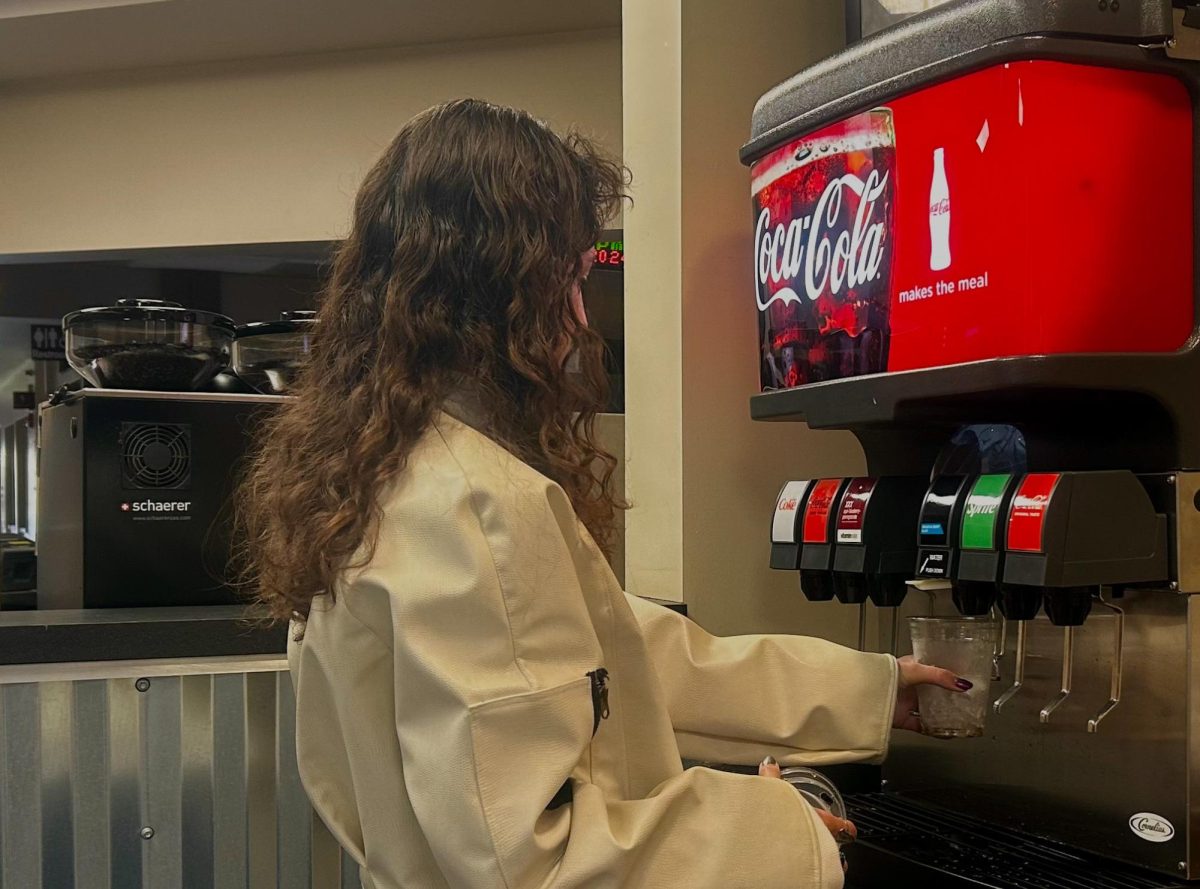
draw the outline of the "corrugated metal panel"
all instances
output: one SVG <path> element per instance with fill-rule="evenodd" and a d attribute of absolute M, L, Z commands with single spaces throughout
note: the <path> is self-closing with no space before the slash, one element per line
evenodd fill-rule
<path fill-rule="evenodd" d="M 295 761 L 295 703 L 286 671 L 199 674 L 193 664 L 178 674 L 131 678 L 127 664 L 108 677 L 94 664 L 84 678 L 43 681 L 0 683 L 0 889 L 359 889 L 357 866 L 340 849 L 311 809 L 300 784 Z"/>

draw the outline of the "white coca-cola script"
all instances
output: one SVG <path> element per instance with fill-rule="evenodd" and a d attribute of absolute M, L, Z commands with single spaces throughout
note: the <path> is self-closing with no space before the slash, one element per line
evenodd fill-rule
<path fill-rule="evenodd" d="M 887 187 L 889 174 L 871 170 L 865 181 L 852 174 L 846 174 L 830 182 L 820 197 L 812 214 L 773 225 L 769 208 L 764 207 L 757 220 L 755 240 L 755 258 L 758 283 L 757 303 L 760 310 L 765 310 L 774 302 L 798 302 L 801 298 L 790 285 L 803 273 L 804 288 L 809 300 L 816 300 L 824 291 L 836 296 L 844 286 L 853 288 L 874 280 L 878 275 L 885 256 L 886 220 L 874 221 L 875 209 Z M 844 192 L 848 189 L 859 199 L 851 230 L 838 230 Z M 769 282 L 775 285 L 788 281 L 764 301 L 763 296 Z"/>

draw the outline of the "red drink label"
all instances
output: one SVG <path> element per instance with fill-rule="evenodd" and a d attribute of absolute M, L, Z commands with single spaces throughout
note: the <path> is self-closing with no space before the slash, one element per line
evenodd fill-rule
<path fill-rule="evenodd" d="M 1176 351 L 1193 330 L 1193 146 L 1191 101 L 1183 82 L 1169 75 L 1036 59 L 994 66 L 919 90 L 795 140 L 761 158 L 752 168 L 755 290 L 759 318 L 761 387 L 775 389 L 861 374 L 940 366 L 981 359 L 1039 354 Z M 1153 161 L 1146 152 L 1153 133 Z"/>
<path fill-rule="evenodd" d="M 851 480 L 843 497 L 839 511 L 837 523 L 837 542 L 861 544 L 866 512 L 870 497 L 876 484 L 876 479 L 862 477 Z"/>
<path fill-rule="evenodd" d="M 1042 552 L 1045 518 L 1055 488 L 1062 474 L 1058 473 L 1030 473 L 1024 477 L 1013 498 L 1009 511 L 1007 534 L 1007 549 L 1011 551 L 1032 552 Z"/>
<path fill-rule="evenodd" d="M 805 512 L 803 522 L 803 544 L 825 544 L 829 542 L 829 520 L 842 479 L 838 478 L 819 480 L 812 489 Z"/>

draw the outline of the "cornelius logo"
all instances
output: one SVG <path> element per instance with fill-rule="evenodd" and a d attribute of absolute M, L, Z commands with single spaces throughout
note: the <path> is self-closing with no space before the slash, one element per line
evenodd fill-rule
<path fill-rule="evenodd" d="M 1166 819 L 1152 813 L 1142 812 L 1131 816 L 1129 823 L 1131 830 L 1142 839 L 1152 842 L 1160 843 L 1169 841 L 1174 836 L 1175 832 L 1173 825 Z"/>
<path fill-rule="evenodd" d="M 764 206 L 757 221 L 755 250 L 756 270 L 759 283 L 758 308 L 763 311 L 776 301 L 797 302 L 801 299 L 791 286 L 780 287 L 765 303 L 761 295 L 768 283 L 793 282 L 803 272 L 804 287 L 809 300 L 817 300 L 826 290 L 835 297 L 844 285 L 852 289 L 877 279 L 885 257 L 886 219 L 873 220 L 876 208 L 887 188 L 890 173 L 871 170 L 865 181 L 852 173 L 847 173 L 829 182 L 811 215 L 792 219 L 787 225 L 777 224 L 772 232 L 770 208 Z M 835 227 L 841 214 L 844 192 L 847 188 L 859 199 L 851 230 L 837 231 Z"/>
<path fill-rule="evenodd" d="M 125 502 L 120 505 L 121 512 L 148 513 L 185 513 L 189 511 L 191 506 L 191 501 L 155 501 L 148 500 L 135 502 Z"/>

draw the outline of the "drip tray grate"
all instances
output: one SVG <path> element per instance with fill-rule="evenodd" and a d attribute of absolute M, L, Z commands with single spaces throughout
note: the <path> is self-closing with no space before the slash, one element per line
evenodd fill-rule
<path fill-rule="evenodd" d="M 852 847 L 849 885 L 876 885 L 855 880 L 855 851 L 882 853 L 958 880 L 961 884 L 998 889 L 1170 889 L 1190 885 L 1176 880 L 1095 858 L 985 821 L 913 801 L 896 794 L 876 793 L 847 796 L 848 814 L 859 830 L 859 843 Z M 899 875 L 892 869 L 891 875 L 894 880 Z M 903 885 L 902 879 L 890 885 Z"/>

